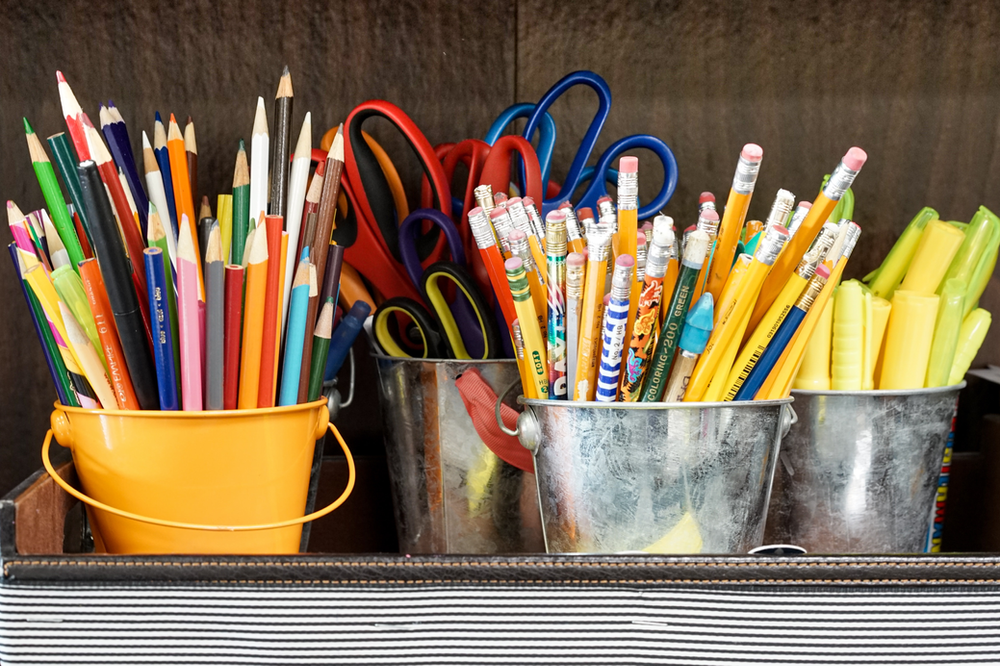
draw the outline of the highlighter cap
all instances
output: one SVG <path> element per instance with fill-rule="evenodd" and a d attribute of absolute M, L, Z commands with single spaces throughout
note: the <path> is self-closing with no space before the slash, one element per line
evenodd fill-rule
<path fill-rule="evenodd" d="M 684 328 L 678 345 L 686 351 L 700 355 L 706 347 L 713 329 L 714 303 L 711 292 L 704 292 L 687 315 Z"/>
<path fill-rule="evenodd" d="M 355 320 L 362 324 L 371 312 L 371 306 L 366 302 L 358 299 L 351 307 L 347 315 L 342 319 L 342 323 L 346 323 L 351 320 Z"/>

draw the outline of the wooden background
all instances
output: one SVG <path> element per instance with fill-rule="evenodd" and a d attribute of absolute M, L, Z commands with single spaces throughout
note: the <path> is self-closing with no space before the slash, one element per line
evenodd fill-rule
<path fill-rule="evenodd" d="M 62 130 L 54 71 L 62 69 L 92 119 L 101 101 L 114 100 L 125 116 L 137 149 L 141 129 L 151 130 L 153 111 L 194 117 L 198 133 L 200 192 L 229 191 L 237 140 L 249 137 L 256 97 L 263 94 L 269 107 L 283 64 L 291 67 L 295 92 L 295 132 L 305 110 L 312 110 L 315 131 L 339 123 L 354 105 L 369 98 L 386 98 L 405 109 L 434 143 L 482 135 L 498 112 L 515 101 L 536 101 L 558 78 L 575 69 L 594 69 L 610 83 L 615 101 L 598 149 L 629 133 L 658 134 L 672 147 L 679 165 L 680 185 L 666 212 L 691 222 L 699 191 L 708 189 L 724 200 L 741 145 L 752 140 L 764 146 L 764 160 L 751 215 L 764 216 L 779 186 L 811 200 L 820 182 L 850 145 L 863 146 L 871 157 L 856 183 L 856 219 L 865 231 L 847 276 L 859 276 L 874 267 L 915 212 L 927 204 L 947 219 L 968 220 L 980 203 L 1000 212 L 1000 5 L 983 1 L 921 2 L 854 0 L 827 2 L 689 0 L 624 2 L 517 0 L 444 1 L 382 0 L 314 0 L 262 2 L 195 0 L 149 3 L 0 0 L 0 147 L 0 198 L 15 200 L 25 212 L 43 205 L 24 144 L 21 116 L 27 116 L 42 137 Z M 12 270 L 0 269 L 0 492 L 5 492 L 39 466 L 38 452 L 54 393 Z M 597 105 L 592 93 L 580 89 L 561 99 L 552 110 L 560 130 L 552 175 L 563 175 Z M 382 449 L 378 421 L 369 409 L 346 410 L 340 424 L 360 453 L 376 454 Z M 651 198 L 662 174 L 640 153 L 642 198 Z M 374 404 L 373 367 L 361 356 L 360 402 Z M 375 131 L 409 177 L 418 168 L 374 122 Z M 997 332 L 991 333 L 977 363 L 1000 362 Z M 982 303 L 998 312 L 1000 289 L 994 278 Z"/>

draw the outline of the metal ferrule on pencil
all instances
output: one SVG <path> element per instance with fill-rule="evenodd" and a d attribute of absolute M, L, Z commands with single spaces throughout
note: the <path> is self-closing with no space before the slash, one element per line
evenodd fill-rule
<path fill-rule="evenodd" d="M 505 208 L 501 208 L 501 213 L 495 215 L 491 212 L 490 220 L 494 228 L 497 237 L 504 252 L 510 253 L 510 247 L 508 237 L 509 233 L 514 227 L 509 211 Z"/>
<path fill-rule="evenodd" d="M 788 226 L 788 228 L 790 235 L 794 236 L 797 231 L 808 214 L 810 208 L 800 206 L 795 208 Z"/>
<path fill-rule="evenodd" d="M 482 208 L 487 220 L 489 214 L 495 206 L 493 198 L 492 186 L 487 184 L 477 186 L 474 190 L 474 195 L 477 205 Z"/>
<path fill-rule="evenodd" d="M 773 265 L 785 244 L 790 236 L 783 226 L 772 225 L 768 228 L 756 251 L 754 256 L 756 260 L 767 265 Z"/>
<path fill-rule="evenodd" d="M 627 173 L 623 171 L 619 170 L 618 175 L 617 187 L 618 205 L 618 210 L 638 210 L 638 172 Z"/>
<path fill-rule="evenodd" d="M 566 219 L 565 223 L 566 229 L 566 233 L 568 241 L 578 240 L 582 238 L 581 232 L 580 223 L 574 210 L 570 204 L 559 209 L 566 213 Z"/>
<path fill-rule="evenodd" d="M 600 228 L 595 228 L 592 233 L 588 233 L 588 260 L 592 262 L 596 261 L 598 262 L 607 260 L 609 254 L 611 235 Z"/>
<path fill-rule="evenodd" d="M 833 201 L 839 201 L 848 188 L 850 188 L 859 172 L 849 168 L 841 161 L 831 175 L 826 185 L 823 190 L 823 194 L 829 199 Z"/>
<path fill-rule="evenodd" d="M 818 296 L 827 282 L 827 278 L 820 275 L 813 275 L 806 287 L 796 301 L 795 306 L 806 312 L 810 309 Z"/>
<path fill-rule="evenodd" d="M 567 239 L 567 232 L 566 219 L 565 215 L 560 215 L 554 214 L 561 211 L 556 211 L 548 215 L 546 227 L 546 255 L 554 257 L 563 257 L 566 255 Z"/>
<path fill-rule="evenodd" d="M 468 217 L 469 224 L 477 245 L 481 249 L 486 249 L 496 245 L 496 239 L 485 210 L 481 205 L 469 212 Z"/>
<path fill-rule="evenodd" d="M 609 197 L 597 202 L 598 212 L 597 210 L 598 219 L 602 220 L 607 217 L 614 215 L 616 218 L 616 209 L 613 201 Z"/>
<path fill-rule="evenodd" d="M 584 280 L 585 274 L 585 265 L 577 265 L 567 264 L 566 281 L 566 296 L 568 301 L 574 299 L 581 299 L 583 295 Z"/>
<path fill-rule="evenodd" d="M 518 360 L 524 360 L 524 343 L 519 320 L 515 320 L 513 323 L 513 332 L 514 344 Z"/>
<path fill-rule="evenodd" d="M 743 195 L 751 194 L 754 190 L 760 167 L 761 161 L 749 161 L 741 154 L 739 158 L 732 185 L 732 189 L 737 193 Z"/>
<path fill-rule="evenodd" d="M 718 215 L 716 215 L 714 220 L 700 214 L 697 221 L 696 228 L 706 232 L 711 239 L 716 239 L 718 235 L 718 231 L 720 223 Z"/>
<path fill-rule="evenodd" d="M 784 189 L 779 189 L 768 216 L 765 223 L 765 228 L 775 224 L 785 226 L 794 205 L 795 199 L 794 194 Z"/>
<path fill-rule="evenodd" d="M 660 278 L 664 277 L 666 271 L 666 267 L 671 257 L 671 248 L 672 244 L 663 244 L 657 243 L 657 235 L 654 230 L 653 242 L 650 245 L 646 258 L 644 275 L 653 278 Z"/>
<path fill-rule="evenodd" d="M 636 281 L 640 283 L 644 281 L 645 271 L 647 260 L 647 250 L 645 244 L 638 244 L 636 251 Z"/>
<path fill-rule="evenodd" d="M 533 234 L 540 238 L 544 237 L 545 227 L 538 210 L 533 201 L 528 198 L 529 203 L 525 203 L 526 199 L 522 199 L 522 203 L 532 227 Z"/>
<path fill-rule="evenodd" d="M 511 255 L 521 259 L 526 272 L 535 271 L 536 267 L 531 253 L 526 235 L 524 236 L 510 239 Z"/>
<path fill-rule="evenodd" d="M 521 201 L 514 199 L 512 204 L 509 200 L 507 208 L 513 227 L 523 232 L 526 236 L 530 236 L 534 235 L 534 231 L 527 213 Z"/>
<path fill-rule="evenodd" d="M 629 265 L 625 266 L 616 264 L 613 274 L 610 293 L 612 300 L 622 300 L 627 301 L 630 296 L 632 281 L 632 274 L 633 266 Z"/>
<path fill-rule="evenodd" d="M 841 257 L 849 259 L 851 256 L 856 246 L 862 231 L 859 225 L 853 222 L 848 222 L 848 229 L 841 253 Z"/>
<path fill-rule="evenodd" d="M 809 250 L 804 254 L 802 259 L 796 270 L 797 275 L 808 280 L 813 276 L 818 265 L 822 263 L 836 240 L 838 232 L 837 224 L 831 223 L 824 224 Z"/>

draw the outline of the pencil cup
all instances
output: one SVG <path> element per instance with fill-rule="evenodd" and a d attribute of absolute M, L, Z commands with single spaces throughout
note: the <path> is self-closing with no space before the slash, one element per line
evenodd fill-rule
<path fill-rule="evenodd" d="M 525 408 L 517 420 L 517 434 L 521 442 L 534 456 L 547 552 L 603 554 L 640 551 L 657 554 L 744 553 L 763 544 L 765 516 L 776 457 L 782 436 L 794 420 L 791 399 L 716 403 L 605 403 L 520 399 Z"/>
<path fill-rule="evenodd" d="M 789 543 L 803 547 L 811 553 L 925 553 L 942 464 L 958 396 L 963 384 L 938 388 L 891 391 L 791 391 L 799 418 L 783 442 L 768 514 L 766 536 L 768 543 Z"/>
<path fill-rule="evenodd" d="M 530 457 L 514 438 L 501 434 L 494 420 L 495 394 L 515 382 L 520 386 L 516 360 L 468 361 L 400 358 L 374 355 L 378 371 L 380 404 L 400 548 L 402 553 L 427 554 L 475 554 L 540 552 L 544 549 L 539 519 L 536 486 Z M 517 414 L 509 406 L 505 408 L 512 426 Z"/>
<path fill-rule="evenodd" d="M 42 453 L 45 469 L 62 488 L 86 504 L 98 551 L 116 554 L 290 554 L 298 552 L 303 523 L 326 515 L 342 504 L 354 487 L 354 465 L 349 449 L 330 422 L 326 399 L 305 404 L 279 408 L 206 412 L 90 410 L 55 405 Z M 316 439 L 324 436 L 329 426 L 347 456 L 350 472 L 347 488 L 333 504 L 304 517 Z M 71 449 L 83 492 L 67 484 L 52 468 L 48 450 L 54 432 L 57 442 Z"/>

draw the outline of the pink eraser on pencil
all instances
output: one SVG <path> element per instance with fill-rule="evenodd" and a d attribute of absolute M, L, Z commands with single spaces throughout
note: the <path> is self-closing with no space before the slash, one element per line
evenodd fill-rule
<path fill-rule="evenodd" d="M 612 198 L 608 195 L 604 195 L 597 200 L 598 205 L 599 204 L 605 201 L 612 201 Z"/>
<path fill-rule="evenodd" d="M 507 204 L 509 208 L 517 203 L 522 203 L 523 205 L 523 200 L 519 197 L 515 197 L 507 200 Z"/>
<path fill-rule="evenodd" d="M 521 199 L 521 202 L 524 207 L 528 207 L 534 204 L 534 202 L 533 198 L 529 196 L 526 196 Z"/>
<path fill-rule="evenodd" d="M 618 257 L 615 262 L 617 266 L 626 267 L 630 267 L 634 266 L 635 262 L 634 258 L 631 255 L 625 254 Z"/>
<path fill-rule="evenodd" d="M 509 215 L 506 209 L 498 207 L 491 210 L 490 215 L 490 220 L 495 219 L 502 216 Z"/>
<path fill-rule="evenodd" d="M 518 257 L 513 257 L 506 260 L 504 265 L 506 270 L 516 270 L 522 267 L 522 260 Z"/>
<path fill-rule="evenodd" d="M 745 159 L 752 162 L 760 161 L 762 159 L 763 151 L 761 147 L 754 143 L 748 143 L 743 148 L 740 155 Z"/>
<path fill-rule="evenodd" d="M 565 211 L 562 209 L 558 209 L 548 213 L 546 216 L 546 223 L 555 222 L 564 222 L 567 216 Z"/>
<path fill-rule="evenodd" d="M 645 232 L 640 230 L 637 234 L 637 244 L 644 245 L 646 244 L 646 240 L 647 236 L 646 236 Z"/>
<path fill-rule="evenodd" d="M 609 305 L 611 300 L 611 295 L 610 293 L 605 295 L 603 299 L 603 303 L 605 307 Z"/>
<path fill-rule="evenodd" d="M 508 241 L 513 242 L 519 241 L 526 238 L 526 234 L 522 231 L 517 229 L 512 229 L 508 235 Z"/>
<path fill-rule="evenodd" d="M 829 278 L 830 274 L 830 270 L 826 265 L 821 264 L 816 267 L 815 274 L 823 278 Z"/>
<path fill-rule="evenodd" d="M 561 210 L 568 208 L 572 208 L 572 204 L 569 201 L 565 201 L 557 208 Z"/>
<path fill-rule="evenodd" d="M 594 217 L 593 210 L 588 207 L 582 207 L 577 212 L 579 220 L 590 219 Z"/>
<path fill-rule="evenodd" d="M 634 156 L 624 156 L 620 158 L 619 171 L 626 173 L 636 173 L 638 169 L 638 158 Z"/>
<path fill-rule="evenodd" d="M 715 203 L 716 199 L 713 193 L 709 192 L 702 192 L 699 197 L 699 205 L 703 204 L 707 202 L 711 202 Z"/>
<path fill-rule="evenodd" d="M 716 210 L 708 209 L 699 214 L 701 218 L 711 221 L 715 221 L 719 220 L 719 216 Z"/>
<path fill-rule="evenodd" d="M 583 266 L 585 263 L 585 258 L 584 253 L 572 252 L 567 255 L 566 262 L 568 266 Z"/>
<path fill-rule="evenodd" d="M 799 207 L 807 209 L 811 209 L 812 205 L 812 203 L 808 201 L 801 201 L 796 205 Z"/>
<path fill-rule="evenodd" d="M 867 159 L 867 153 L 862 149 L 856 146 L 850 148 L 841 161 L 852 171 L 858 171 L 865 163 Z"/>
<path fill-rule="evenodd" d="M 771 231 L 779 235 L 789 236 L 790 234 L 788 229 L 782 225 L 778 224 L 773 224 L 770 228 Z"/>
<path fill-rule="evenodd" d="M 481 209 L 483 208 L 478 206 L 469 211 L 468 216 L 471 217 L 475 217 L 482 213 L 483 209 Z"/>

